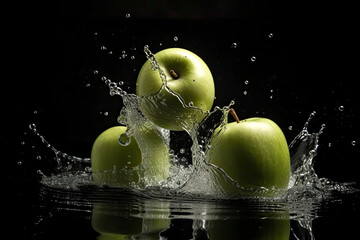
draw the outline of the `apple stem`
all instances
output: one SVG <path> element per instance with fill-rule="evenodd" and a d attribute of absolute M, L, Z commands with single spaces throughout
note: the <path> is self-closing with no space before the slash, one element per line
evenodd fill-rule
<path fill-rule="evenodd" d="M 175 78 L 176 79 L 180 78 L 179 77 L 177 73 L 173 70 L 170 70 L 170 72 L 171 76 Z"/>
<path fill-rule="evenodd" d="M 234 117 L 237 123 L 241 122 L 240 121 L 234 109 L 232 107 L 230 110 L 230 114 Z"/>

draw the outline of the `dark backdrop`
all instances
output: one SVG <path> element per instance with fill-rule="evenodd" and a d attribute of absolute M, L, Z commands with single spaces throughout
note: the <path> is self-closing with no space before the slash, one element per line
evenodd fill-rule
<path fill-rule="evenodd" d="M 3 36 L 3 79 L 2 84 L 3 124 L 5 156 L 3 160 L 6 191 L 23 204 L 35 189 L 32 184 L 38 181 L 36 169 L 45 169 L 53 164 L 43 161 L 50 155 L 37 139 L 32 137 L 28 128 L 29 123 L 36 123 L 38 131 L 52 144 L 61 151 L 81 157 L 89 157 L 92 143 L 97 135 L 106 128 L 117 124 L 116 118 L 122 106 L 121 98 L 109 96 L 107 88 L 100 79 L 103 75 L 115 81 L 125 81 L 124 90 L 135 93 L 135 84 L 138 71 L 146 59 L 142 48 L 147 44 L 154 53 L 162 49 L 176 46 L 188 49 L 199 55 L 208 65 L 214 76 L 216 91 L 215 105 L 221 106 L 228 105 L 231 100 L 236 100 L 235 108 L 241 118 L 260 116 L 271 118 L 280 125 L 289 141 L 300 131 L 311 112 L 316 110 L 317 114 L 310 126 L 310 131 L 317 131 L 324 122 L 327 127 L 320 139 L 320 145 L 315 165 L 318 175 L 342 182 L 360 181 L 356 166 L 359 152 L 358 97 L 357 83 L 359 79 L 359 36 L 353 7 L 334 3 L 319 4 L 295 3 L 280 4 L 273 1 L 224 1 L 103 1 L 99 3 L 77 3 L 54 1 L 46 3 L 18 2 L 4 8 L 10 15 L 4 23 Z M 128 55 L 121 60 L 123 50 Z M 37 160 L 35 156 L 42 156 L 42 161 Z M 23 207 L 28 210 L 31 202 Z M 252 56 L 256 56 L 256 61 L 251 61 Z M 107 50 L 100 50 L 103 45 Z"/>

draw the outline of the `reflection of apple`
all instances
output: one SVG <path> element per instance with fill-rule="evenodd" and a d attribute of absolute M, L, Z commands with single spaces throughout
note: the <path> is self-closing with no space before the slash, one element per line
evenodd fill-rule
<path fill-rule="evenodd" d="M 136 86 L 137 95 L 141 97 L 139 104 L 141 110 L 146 117 L 160 127 L 171 130 L 183 131 L 184 125 L 190 125 L 194 122 L 199 122 L 206 116 L 205 112 L 211 109 L 214 99 L 215 94 L 213 78 L 209 69 L 202 59 L 193 53 L 187 50 L 179 48 L 169 48 L 155 54 L 155 57 L 160 67 L 163 71 L 166 77 L 166 87 L 163 87 L 163 82 L 158 71 L 151 70 L 150 60 L 146 61 L 139 73 Z M 187 107 L 185 107 L 174 93 L 178 94 Z M 189 106 L 193 106 L 200 109 L 189 108 Z"/>
<path fill-rule="evenodd" d="M 92 228 L 101 235 L 96 239 L 101 240 L 144 239 L 159 239 L 159 233 L 168 228 L 170 223 L 168 205 L 164 203 L 150 202 L 148 207 L 146 202 L 143 210 L 139 209 L 138 202 L 135 207 L 129 198 L 130 203 L 121 203 L 118 207 L 116 204 L 96 203 L 94 205 L 91 222 Z M 160 210 L 153 210 L 155 209 L 162 209 Z"/>
<path fill-rule="evenodd" d="M 131 142 L 126 146 L 119 145 L 118 138 L 126 131 L 126 127 L 122 126 L 113 127 L 106 130 L 98 136 L 93 145 L 91 156 L 91 162 L 94 180 L 97 183 L 112 185 L 128 186 L 133 182 L 137 183 L 145 181 L 145 179 L 152 181 L 159 181 L 168 178 L 170 164 L 168 154 L 169 148 L 164 142 L 159 131 L 149 124 L 146 124 L 135 130 L 134 137 L 131 137 Z M 141 147 L 137 144 L 141 144 Z"/>
<path fill-rule="evenodd" d="M 288 240 L 290 236 L 290 221 L 288 212 L 257 212 L 259 213 L 253 212 L 255 213 L 246 213 L 248 214 L 240 213 L 238 214 L 237 218 L 231 218 L 225 221 L 223 220 L 219 220 L 209 221 L 208 224 L 209 226 L 207 230 L 210 240 L 235 239 L 258 240 Z"/>
<path fill-rule="evenodd" d="M 240 189 L 252 190 L 240 194 L 246 194 L 255 195 L 263 191 L 252 191 L 266 188 L 270 190 L 265 193 L 265 195 L 271 195 L 277 192 L 272 190 L 283 190 L 287 188 L 290 175 L 290 157 L 287 143 L 284 135 L 280 128 L 271 120 L 264 118 L 251 118 L 244 120 L 230 123 L 218 134 L 214 135 L 211 141 L 211 150 L 207 153 L 208 162 L 219 167 L 230 177 L 237 182 Z M 229 184 L 224 184 L 223 189 L 227 191 L 233 192 L 235 188 Z M 217 129 L 216 133 L 221 130 Z"/>

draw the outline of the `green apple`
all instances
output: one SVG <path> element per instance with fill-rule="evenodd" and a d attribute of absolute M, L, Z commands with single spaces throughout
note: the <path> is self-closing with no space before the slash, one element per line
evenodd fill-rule
<path fill-rule="evenodd" d="M 212 75 L 208 67 L 200 57 L 193 53 L 187 50 L 179 48 L 169 48 L 156 53 L 155 57 L 166 78 L 166 85 L 162 80 L 158 71 L 152 70 L 150 61 L 148 59 L 140 70 L 137 80 L 136 88 L 136 92 L 139 97 L 139 106 L 144 116 L 160 127 L 171 130 L 180 131 L 196 122 L 200 123 L 207 113 L 212 107 L 215 95 L 214 83 Z"/>
<path fill-rule="evenodd" d="M 217 129 L 211 140 L 211 149 L 207 154 L 207 161 L 212 164 L 222 169 L 236 184 L 228 184 L 234 182 L 219 179 L 225 191 L 233 194 L 237 191 L 237 195 L 264 195 L 268 196 L 282 193 L 287 188 L 290 175 L 290 156 L 287 142 L 283 133 L 276 123 L 268 119 L 256 117 L 230 123 L 226 125 L 225 129 Z M 262 191 L 263 189 L 269 191 Z"/>
<path fill-rule="evenodd" d="M 161 134 L 158 129 L 151 124 L 146 123 L 135 130 L 134 134 L 131 138 L 129 144 L 125 146 L 119 144 L 119 136 L 126 137 L 124 134 L 127 128 L 124 126 L 116 126 L 106 130 L 98 136 L 93 145 L 91 153 L 91 163 L 94 181 L 101 184 L 127 186 L 133 183 L 138 183 L 142 184 L 146 181 L 159 181 L 164 180 L 168 177 L 170 164 L 169 159 L 169 146 L 165 144 Z"/>

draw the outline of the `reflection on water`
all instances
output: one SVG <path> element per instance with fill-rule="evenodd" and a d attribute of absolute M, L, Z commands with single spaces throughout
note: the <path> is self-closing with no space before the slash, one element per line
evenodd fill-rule
<path fill-rule="evenodd" d="M 78 190 L 66 190 L 42 186 L 40 195 L 42 207 L 50 211 L 70 211 L 74 213 L 85 212 L 90 220 L 91 227 L 97 239 L 236 239 L 302 239 L 315 239 L 314 230 L 312 224 L 313 220 L 322 215 L 325 207 L 334 208 L 338 205 L 343 204 L 343 200 L 334 196 L 323 201 L 311 199 L 302 199 L 291 201 L 263 199 L 217 200 L 171 198 L 165 199 L 151 198 L 141 193 L 119 188 L 100 188 L 92 186 L 84 186 Z M 352 196 L 355 202 L 357 197 Z"/>

